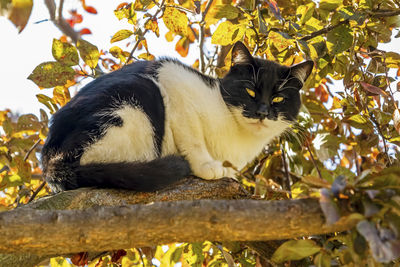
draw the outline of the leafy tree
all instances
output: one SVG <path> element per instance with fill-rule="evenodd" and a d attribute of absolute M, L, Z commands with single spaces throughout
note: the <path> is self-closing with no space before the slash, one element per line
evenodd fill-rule
<path fill-rule="evenodd" d="M 390 43 L 393 34 L 400 38 L 400 3 L 396 0 L 323 0 L 319 1 L 289 0 L 254 1 L 206 0 L 138 0 L 117 5 L 113 13 L 120 20 L 127 21 L 131 27 L 118 30 L 110 40 L 115 46 L 106 51 L 84 40 L 83 35 L 90 34 L 90 29 L 78 27 L 86 13 L 96 13 L 96 9 L 81 0 L 81 6 L 70 12 L 70 17 L 62 18 L 63 0 L 56 5 L 52 0 L 45 0 L 51 19 L 64 35 L 53 40 L 52 53 L 55 61 L 40 63 L 28 78 L 38 85 L 40 89 L 52 90 L 53 97 L 38 93 L 37 99 L 46 107 L 40 111 L 40 119 L 31 114 L 17 116 L 9 110 L 0 111 L 0 182 L 1 187 L 0 210 L 6 211 L 48 194 L 49 190 L 42 181 L 37 154 L 46 136 L 49 116 L 69 101 L 71 88 L 78 87 L 83 79 L 96 77 L 138 60 L 150 60 L 155 59 L 147 44 L 150 34 L 175 43 L 175 49 L 184 58 L 190 53 L 200 53 L 192 66 L 207 74 L 222 76 L 229 68 L 231 46 L 238 40 L 244 41 L 254 54 L 289 66 L 308 58 L 315 62 L 315 68 L 302 93 L 303 106 L 296 125 L 292 125 L 292 131 L 277 139 L 253 162 L 237 172 L 242 184 L 258 199 L 274 200 L 318 197 L 328 225 L 346 221 L 355 221 L 355 226 L 351 230 L 322 235 L 304 236 L 278 243 L 268 258 L 243 243 L 237 242 L 218 243 L 214 242 L 173 244 L 148 248 L 136 248 L 116 251 L 94 258 L 88 266 L 104 266 L 119 264 L 125 266 L 150 265 L 153 261 L 167 267 L 181 261 L 182 266 L 235 266 L 255 266 L 283 264 L 287 266 L 311 265 L 320 266 L 342 265 L 359 266 L 387 266 L 400 263 L 400 170 L 399 166 L 400 146 L 400 112 L 396 95 L 400 87 L 396 80 L 400 73 L 400 53 L 379 50 L 379 43 Z M 2 0 L 0 9 L 21 31 L 27 23 L 33 0 Z M 88 262 L 88 253 L 71 256 L 72 263 L 80 266 Z M 71 265 L 64 257 L 50 259 L 51 266 Z M 167 27 L 167 33 L 159 29 L 162 23 Z"/>

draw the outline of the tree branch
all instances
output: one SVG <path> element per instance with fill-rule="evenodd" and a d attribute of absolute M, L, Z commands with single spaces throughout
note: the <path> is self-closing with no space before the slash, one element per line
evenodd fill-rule
<path fill-rule="evenodd" d="M 57 17 L 56 14 L 56 5 L 54 1 L 55 0 L 45 0 L 45 3 L 50 15 L 51 20 L 62 33 L 71 38 L 74 43 L 76 44 L 80 38 L 80 34 L 74 30 L 62 16 L 62 13 L 64 0 L 61 0 L 60 2 Z"/>
<path fill-rule="evenodd" d="M 204 48 L 205 28 L 205 19 L 208 12 L 213 2 L 213 0 L 209 0 L 206 6 L 204 11 L 202 13 L 202 18 L 199 24 L 199 49 L 200 53 L 199 62 L 199 69 L 203 74 L 205 70 L 205 63 Z"/>
<path fill-rule="evenodd" d="M 16 254 L 14 255 L 0 255 L 0 266 L 22 266 L 19 262 L 27 262 L 29 258 L 36 262 L 44 259 L 46 255 L 62 255 L 85 251 L 105 251 L 175 242 L 214 241 L 254 241 L 284 239 L 307 235 L 322 234 L 350 229 L 355 223 L 342 221 L 334 225 L 325 225 L 325 220 L 317 199 L 307 199 L 283 201 L 269 201 L 249 199 L 249 194 L 236 182 L 231 179 L 223 179 L 212 181 L 189 178 L 176 185 L 155 193 L 136 193 L 120 190 L 78 189 L 43 198 L 18 209 L 0 213 L 0 253 Z M 256 243 L 247 243 L 253 248 Z"/>

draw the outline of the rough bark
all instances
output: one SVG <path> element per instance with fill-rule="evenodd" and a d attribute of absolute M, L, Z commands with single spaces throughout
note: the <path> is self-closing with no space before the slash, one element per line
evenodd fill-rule
<path fill-rule="evenodd" d="M 15 210 L 0 213 L 0 253 L 16 254 L 13 258 L 8 255 L 0 255 L 0 266 L 13 266 L 15 262 L 27 262 L 30 254 L 32 262 L 41 260 L 47 255 L 62 255 L 84 251 L 105 251 L 175 242 L 214 241 L 259 241 L 285 239 L 306 235 L 313 235 L 346 230 L 353 226 L 353 222 L 343 221 L 333 225 L 326 225 L 317 199 L 310 199 L 278 201 L 250 200 L 248 194 L 235 182 L 229 179 L 214 181 L 206 181 L 198 179 L 186 179 L 181 183 L 156 193 L 134 193 L 125 191 L 111 190 L 80 189 L 45 198 Z"/>

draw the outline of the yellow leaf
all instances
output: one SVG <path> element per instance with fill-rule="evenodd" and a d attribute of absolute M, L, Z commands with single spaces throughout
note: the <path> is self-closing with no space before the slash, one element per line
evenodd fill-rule
<path fill-rule="evenodd" d="M 145 28 L 150 30 L 154 32 L 158 38 L 159 36 L 159 29 L 158 24 L 156 18 L 155 20 L 151 20 L 147 21 L 146 25 L 145 23 Z"/>
<path fill-rule="evenodd" d="M 179 34 L 183 36 L 187 35 L 188 18 L 187 17 L 184 12 L 182 12 L 172 7 L 167 7 L 163 15 L 163 20 L 166 27 L 171 31 L 177 34 Z"/>
<path fill-rule="evenodd" d="M 32 9 L 33 4 L 33 0 L 12 0 L 11 7 L 8 17 L 19 30 L 20 33 L 25 27 L 29 19 Z"/>
<path fill-rule="evenodd" d="M 79 51 L 81 57 L 87 65 L 93 69 L 97 66 L 100 55 L 100 54 L 97 47 L 87 41 L 83 40 L 79 40 L 77 44 L 77 47 Z"/>
<path fill-rule="evenodd" d="M 223 45 L 227 45 L 232 44 L 239 40 L 243 37 L 244 34 L 246 29 L 245 25 L 241 24 L 233 24 L 229 21 L 225 21 L 220 24 L 213 34 L 211 42 L 214 44 Z"/>
<path fill-rule="evenodd" d="M 149 53 L 143 53 L 139 55 L 138 58 L 141 59 L 147 60 L 150 61 L 155 59 L 154 55 L 153 55 Z"/>
<path fill-rule="evenodd" d="M 124 30 L 120 30 L 114 34 L 110 41 L 110 43 L 112 43 L 123 40 L 129 37 L 133 34 L 133 32 L 129 30 L 123 29 Z"/>

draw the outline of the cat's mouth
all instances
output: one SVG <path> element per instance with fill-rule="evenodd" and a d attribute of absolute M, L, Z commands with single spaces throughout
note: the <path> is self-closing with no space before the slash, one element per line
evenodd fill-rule
<path fill-rule="evenodd" d="M 260 128 L 268 128 L 268 126 L 264 123 L 266 122 L 262 120 L 259 120 L 255 121 L 249 122 L 250 125 Z"/>

